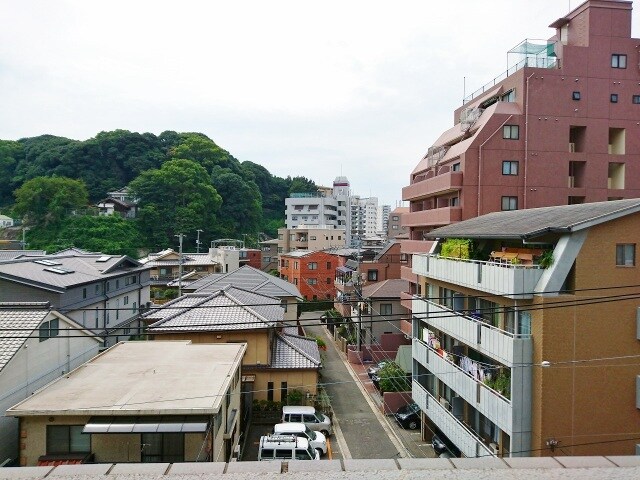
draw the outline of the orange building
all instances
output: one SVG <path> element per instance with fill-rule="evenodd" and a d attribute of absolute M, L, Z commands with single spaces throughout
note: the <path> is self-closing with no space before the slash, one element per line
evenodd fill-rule
<path fill-rule="evenodd" d="M 305 299 L 321 300 L 324 299 L 333 299 L 335 292 L 334 282 L 335 270 L 338 265 L 338 259 L 336 256 L 323 251 L 305 251 L 299 250 L 280 255 L 279 273 L 281 278 L 286 280 L 295 285 L 299 290 Z"/>

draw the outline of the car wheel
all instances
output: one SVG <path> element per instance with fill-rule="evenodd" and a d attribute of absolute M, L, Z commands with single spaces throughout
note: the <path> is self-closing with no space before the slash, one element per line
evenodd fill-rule
<path fill-rule="evenodd" d="M 413 420 L 408 423 L 408 429 L 413 430 L 417 429 L 419 426 L 418 422 L 415 420 Z"/>
<path fill-rule="evenodd" d="M 327 439 L 329 436 L 329 432 L 326 430 L 321 430 L 321 432 Z"/>
<path fill-rule="evenodd" d="M 325 454 L 323 452 L 320 448 L 316 448 L 316 450 L 318 453 L 319 457 L 321 457 Z"/>

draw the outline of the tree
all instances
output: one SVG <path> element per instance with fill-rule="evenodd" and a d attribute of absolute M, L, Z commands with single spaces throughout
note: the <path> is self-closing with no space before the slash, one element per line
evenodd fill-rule
<path fill-rule="evenodd" d="M 212 183 L 222 198 L 222 205 L 220 211 L 219 234 L 226 237 L 238 237 L 243 234 L 257 233 L 260 229 L 262 221 L 262 209 L 260 192 L 256 184 L 252 181 L 247 182 L 239 175 L 226 171 L 222 171 L 212 177 Z"/>
<path fill-rule="evenodd" d="M 182 139 L 181 143 L 168 151 L 171 158 L 187 159 L 195 162 L 203 166 L 211 175 L 215 167 L 225 168 L 234 173 L 241 173 L 241 169 L 240 162 L 210 139 L 204 135 L 199 133 L 186 133 L 181 135 Z"/>
<path fill-rule="evenodd" d="M 411 386 L 407 378 L 407 375 L 401 367 L 396 362 L 389 362 L 381 368 L 378 374 L 380 381 L 379 379 L 380 390 L 383 392 L 405 392 L 411 390 Z"/>
<path fill-rule="evenodd" d="M 290 176 L 286 179 L 289 184 L 289 196 L 293 193 L 313 193 L 317 192 L 318 187 L 313 181 L 302 176 L 290 177 Z"/>
<path fill-rule="evenodd" d="M 88 194 L 84 182 L 64 177 L 37 177 L 25 182 L 15 193 L 16 202 L 14 208 L 14 212 L 23 216 L 26 224 L 42 227 L 58 224 L 75 209 L 86 207 L 88 203 Z"/>
<path fill-rule="evenodd" d="M 139 199 L 138 222 L 141 233 L 150 247 L 156 249 L 174 245 L 177 240 L 173 237 L 179 233 L 194 232 L 198 229 L 209 231 L 216 229 L 216 215 L 222 202 L 221 197 L 213 186 L 206 170 L 195 162 L 183 159 L 166 161 L 159 169 L 147 170 L 129 184 L 132 195 Z"/>
<path fill-rule="evenodd" d="M 8 187 L 14 176 L 18 161 L 24 157 L 24 147 L 18 142 L 0 140 L 0 179 L 2 179 L 3 184 L 3 188 L 0 188 L 0 205 L 5 205 L 11 202 L 13 198 L 11 194 L 11 189 Z"/>

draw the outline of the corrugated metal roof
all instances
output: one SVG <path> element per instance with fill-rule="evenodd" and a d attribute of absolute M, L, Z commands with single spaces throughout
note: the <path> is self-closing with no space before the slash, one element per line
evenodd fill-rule
<path fill-rule="evenodd" d="M 428 233 L 429 238 L 531 238 L 548 233 L 562 233 L 576 231 L 623 216 L 640 211 L 640 198 L 623 200 L 589 203 L 490 213 L 485 215 L 436 229 Z"/>
<path fill-rule="evenodd" d="M 213 274 L 203 278 L 189 287 L 195 289 L 196 293 L 211 293 L 230 285 L 246 290 L 274 297 L 301 297 L 299 290 L 292 284 L 286 281 L 250 266 L 246 265 L 234 271 L 226 274 Z"/>

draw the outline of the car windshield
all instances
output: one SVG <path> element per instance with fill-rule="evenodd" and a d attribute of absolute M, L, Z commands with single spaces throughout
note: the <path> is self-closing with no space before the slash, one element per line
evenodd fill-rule
<path fill-rule="evenodd" d="M 305 425 L 305 432 L 310 439 L 315 440 L 316 438 L 316 432 L 311 430 L 308 426 Z"/>
<path fill-rule="evenodd" d="M 314 459 L 316 457 L 316 453 L 314 449 L 313 449 L 310 444 L 307 449 L 307 451 L 309 454 L 311 459 Z"/>

